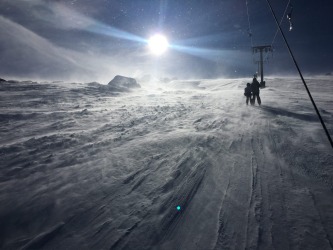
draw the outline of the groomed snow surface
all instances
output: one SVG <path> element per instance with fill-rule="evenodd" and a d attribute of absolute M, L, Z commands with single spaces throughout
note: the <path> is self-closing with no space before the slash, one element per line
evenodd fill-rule
<path fill-rule="evenodd" d="M 266 78 L 266 88 L 261 90 L 262 106 L 246 106 L 243 91 L 248 79 L 234 79 L 174 81 L 167 84 L 155 83 L 140 83 L 141 87 L 128 92 L 118 92 L 96 83 L 82 84 L 15 82 L 0 82 L 0 249 L 187 249 L 191 250 L 228 249 L 333 249 L 333 151 L 299 78 Z M 333 136 L 333 77 L 306 79 L 331 134 Z"/>

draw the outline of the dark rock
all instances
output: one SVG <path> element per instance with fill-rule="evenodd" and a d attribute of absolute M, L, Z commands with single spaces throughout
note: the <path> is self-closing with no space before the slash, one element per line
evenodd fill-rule
<path fill-rule="evenodd" d="M 134 78 L 127 77 L 118 75 L 116 76 L 115 76 L 113 80 L 111 80 L 108 84 L 108 86 L 116 88 L 119 88 L 124 89 L 122 88 L 128 89 L 135 88 L 139 88 L 141 87 Z"/>
<path fill-rule="evenodd" d="M 88 86 L 97 87 L 101 87 L 99 86 L 103 85 L 97 82 L 91 82 L 87 83 Z"/>

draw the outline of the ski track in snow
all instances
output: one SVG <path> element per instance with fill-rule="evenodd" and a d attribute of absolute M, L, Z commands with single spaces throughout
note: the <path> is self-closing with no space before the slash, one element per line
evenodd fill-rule
<path fill-rule="evenodd" d="M 175 81 L 167 85 L 156 84 L 128 93 L 116 93 L 90 85 L 82 84 L 41 84 L 30 82 L 0 83 L 0 249 L 237 249 L 333 249 L 333 152 L 300 80 L 293 78 L 267 78 L 267 88 L 261 90 L 262 106 L 246 106 L 243 90 L 248 79 L 232 79 Z M 308 78 L 309 87 L 332 136 L 333 134 L 333 78 Z"/>

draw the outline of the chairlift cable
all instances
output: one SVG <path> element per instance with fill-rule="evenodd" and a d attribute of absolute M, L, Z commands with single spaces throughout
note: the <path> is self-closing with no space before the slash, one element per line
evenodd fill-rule
<path fill-rule="evenodd" d="M 248 34 L 251 40 L 251 47 L 253 47 L 253 42 L 252 33 L 250 21 L 250 18 L 248 6 L 248 1 L 246 0 L 245 1 L 247 11 L 248 25 Z"/>
<path fill-rule="evenodd" d="M 291 56 L 294 63 L 301 78 L 306 90 L 313 105 L 321 123 L 323 128 L 332 147 L 333 149 L 333 142 L 331 137 L 325 124 L 315 103 L 304 79 L 301 71 L 292 52 L 290 47 L 283 32 L 279 23 L 277 19 L 274 11 L 269 0 L 266 0 L 269 6 L 271 11 L 279 30 L 280 30 L 281 34 L 288 49 L 290 56 Z"/>
<path fill-rule="evenodd" d="M 289 0 L 287 4 L 284 12 L 280 21 L 280 27 L 284 19 L 287 12 L 288 8 L 290 5 L 291 0 Z M 271 41 L 271 46 L 272 48 L 275 41 L 277 35 L 279 31 L 279 28 L 277 28 L 277 29 L 274 36 L 272 42 Z M 268 57 L 268 54 L 266 54 L 266 56 L 264 60 L 266 61 Z"/>
<path fill-rule="evenodd" d="M 291 0 L 289 0 L 284 12 L 282 17 L 280 21 L 280 27 L 283 21 L 289 6 L 290 6 L 290 4 Z M 273 39 L 271 43 L 271 46 L 273 46 L 273 42 L 274 43 L 279 30 L 279 28 L 277 28 L 276 32 Z"/>

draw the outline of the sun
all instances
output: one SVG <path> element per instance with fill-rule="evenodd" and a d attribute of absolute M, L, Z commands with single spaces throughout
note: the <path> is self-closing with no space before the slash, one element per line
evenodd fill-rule
<path fill-rule="evenodd" d="M 167 49 L 169 45 L 166 37 L 160 34 L 157 34 L 149 38 L 148 44 L 150 49 L 153 54 L 157 55 L 161 55 L 166 52 Z"/>

